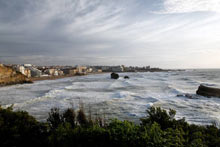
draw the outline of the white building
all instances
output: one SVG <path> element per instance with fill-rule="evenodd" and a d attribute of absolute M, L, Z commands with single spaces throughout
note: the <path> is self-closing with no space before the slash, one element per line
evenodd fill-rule
<path fill-rule="evenodd" d="M 16 70 L 23 74 L 24 76 L 25 74 L 25 67 L 23 66 L 17 66 L 17 69 Z"/>
<path fill-rule="evenodd" d="M 29 79 L 31 77 L 31 73 L 30 69 L 23 67 L 25 66 L 15 65 L 17 66 L 13 66 L 13 70 L 14 69 L 19 72 L 28 77 Z"/>
<path fill-rule="evenodd" d="M 92 68 L 88 68 L 87 71 L 89 73 L 93 72 L 93 69 Z"/>
<path fill-rule="evenodd" d="M 78 73 L 82 74 L 86 74 L 87 70 L 87 67 L 85 66 L 77 66 L 77 69 Z"/>

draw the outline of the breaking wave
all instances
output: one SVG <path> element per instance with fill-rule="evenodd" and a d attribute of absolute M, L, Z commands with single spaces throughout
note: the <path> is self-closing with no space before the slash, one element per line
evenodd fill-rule
<path fill-rule="evenodd" d="M 187 70 L 189 71 L 177 72 L 143 73 L 120 73 L 121 77 L 128 75 L 130 79 L 119 78 L 118 80 L 111 80 L 109 74 L 89 75 L 90 76 L 74 77 L 50 81 L 40 81 L 30 85 L 18 85 L 0 88 L 0 102 L 3 107 L 7 107 L 14 104 L 14 109 L 26 110 L 33 115 L 39 120 L 46 120 L 48 113 L 52 107 L 58 107 L 62 110 L 73 106 L 77 109 L 80 102 L 84 103 L 86 110 L 90 107 L 93 113 L 105 113 L 109 118 L 116 117 L 120 119 L 128 119 L 136 121 L 141 117 L 146 115 L 146 109 L 152 106 L 159 106 L 165 109 L 171 108 L 177 110 L 177 118 L 185 117 L 190 123 L 201 124 L 209 124 L 215 120 L 218 124 L 220 121 L 220 99 L 216 98 L 207 98 L 196 95 L 196 91 L 199 85 L 203 83 L 207 85 L 216 87 L 220 86 L 220 70 L 212 71 L 206 71 Z"/>

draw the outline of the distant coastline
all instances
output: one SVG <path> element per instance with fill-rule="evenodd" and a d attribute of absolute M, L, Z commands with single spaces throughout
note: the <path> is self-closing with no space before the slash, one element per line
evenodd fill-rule
<path fill-rule="evenodd" d="M 98 74 L 109 73 L 116 72 L 114 73 L 145 72 L 161 72 L 180 71 L 184 71 L 182 70 L 176 70 L 166 69 L 156 68 L 152 68 L 149 66 L 137 67 L 139 66 L 131 66 L 127 67 L 123 65 L 115 66 L 37 66 L 30 64 L 26 64 L 20 65 L 16 64 L 8 65 L 0 64 L 1 65 L 0 76 L 0 87 L 11 85 L 19 84 L 32 83 L 35 81 L 49 80 L 53 80 L 71 77 Z"/>

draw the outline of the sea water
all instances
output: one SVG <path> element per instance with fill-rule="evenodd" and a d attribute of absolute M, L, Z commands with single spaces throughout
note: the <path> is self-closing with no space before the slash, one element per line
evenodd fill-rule
<path fill-rule="evenodd" d="M 110 73 L 84 76 L 78 76 L 56 80 L 38 81 L 32 84 L 17 85 L 0 88 L 0 105 L 3 107 L 7 107 L 13 105 L 14 110 L 23 110 L 27 111 L 36 118 L 41 121 L 45 121 L 51 108 L 58 107 L 62 111 L 69 107 L 79 108 L 79 104 L 83 103 L 84 107 L 87 112 L 90 111 L 94 117 L 98 114 L 105 117 L 106 119 L 113 118 L 117 118 L 122 120 L 126 119 L 138 122 L 139 118 L 143 117 L 147 115 L 146 110 L 152 106 L 161 107 L 166 110 L 173 109 L 177 111 L 176 118 L 179 119 L 184 118 L 190 123 L 205 125 L 210 124 L 214 122 L 218 124 L 220 123 L 220 98 L 208 98 L 196 95 L 196 91 L 201 83 L 202 84 L 213 87 L 220 87 L 220 70 L 216 70 L 188 70 L 184 71 L 162 72 L 129 73 L 120 73 L 120 78 L 117 80 L 110 79 Z M 131 79 L 123 79 L 124 75 L 128 75 Z"/>

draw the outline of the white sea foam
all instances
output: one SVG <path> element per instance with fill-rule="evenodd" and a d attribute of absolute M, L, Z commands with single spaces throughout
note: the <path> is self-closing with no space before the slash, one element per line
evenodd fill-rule
<path fill-rule="evenodd" d="M 177 110 L 177 118 L 185 117 L 190 123 L 203 124 L 209 124 L 215 120 L 218 124 L 220 121 L 220 99 L 216 98 L 207 98 L 196 95 L 196 90 L 201 83 L 209 84 L 209 86 L 220 86 L 220 71 L 206 71 L 208 70 L 200 71 L 189 70 L 185 72 L 136 73 L 120 73 L 121 78 L 117 80 L 111 80 L 109 74 L 93 75 L 78 77 L 74 77 L 50 81 L 41 81 L 26 85 L 18 85 L 0 88 L 0 103 L 4 108 L 14 104 L 14 109 L 26 110 L 40 120 L 45 120 L 49 112 L 52 107 L 58 107 L 62 110 L 73 106 L 77 108 L 79 103 L 83 102 L 86 109 L 90 107 L 92 109 L 92 113 L 105 113 L 107 118 L 116 117 L 123 119 L 137 120 L 146 115 L 146 109 L 152 106 L 159 106 L 165 109 L 171 108 Z M 131 79 L 123 79 L 124 75 L 128 75 Z M 177 95 L 183 95 L 178 97 Z"/>

